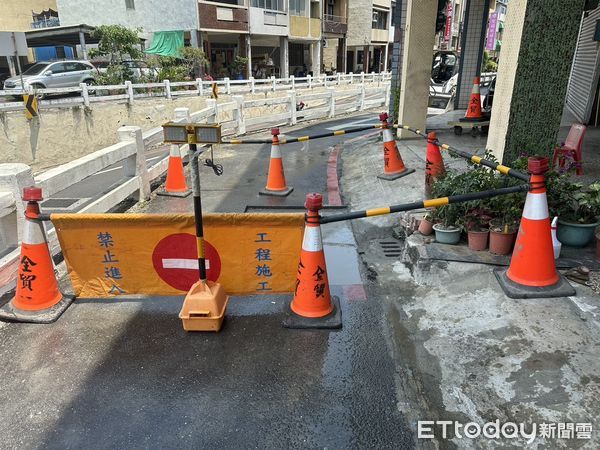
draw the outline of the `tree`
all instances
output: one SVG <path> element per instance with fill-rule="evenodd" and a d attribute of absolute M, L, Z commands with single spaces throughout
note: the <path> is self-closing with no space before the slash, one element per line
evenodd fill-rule
<path fill-rule="evenodd" d="M 190 74 L 193 72 L 195 76 L 200 75 L 204 73 L 205 68 L 209 66 L 209 61 L 206 57 L 205 53 L 199 48 L 191 47 L 183 47 L 179 49 L 179 54 L 183 64 L 186 68 L 188 73 Z"/>
<path fill-rule="evenodd" d="M 96 28 L 92 33 L 92 37 L 99 39 L 98 48 L 90 50 L 89 54 L 91 58 L 98 56 L 109 56 L 110 64 L 121 62 L 126 54 L 133 59 L 139 59 L 143 57 L 143 52 L 139 49 L 140 39 L 139 34 L 142 30 L 141 28 L 131 29 L 118 25 L 103 25 Z"/>

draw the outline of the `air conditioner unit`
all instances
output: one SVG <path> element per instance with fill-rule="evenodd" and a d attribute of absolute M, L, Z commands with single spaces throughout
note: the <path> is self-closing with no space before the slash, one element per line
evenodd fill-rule
<path fill-rule="evenodd" d="M 377 24 L 379 15 L 378 11 L 373 11 L 372 22 Z"/>

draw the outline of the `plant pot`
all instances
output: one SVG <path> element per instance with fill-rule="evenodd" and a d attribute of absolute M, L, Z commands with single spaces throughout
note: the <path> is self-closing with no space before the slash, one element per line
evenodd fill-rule
<path fill-rule="evenodd" d="M 504 233 L 500 231 L 490 230 L 489 239 L 489 252 L 493 254 L 500 255 L 508 255 L 511 251 L 514 244 L 515 239 L 517 231 L 513 231 L 508 233 Z"/>
<path fill-rule="evenodd" d="M 418 229 L 418 230 L 422 235 L 426 235 L 427 236 L 432 234 L 433 230 L 433 223 L 429 220 L 425 218 L 422 218 L 420 222 Z"/>
<path fill-rule="evenodd" d="M 558 221 L 557 234 L 557 238 L 562 244 L 574 247 L 584 247 L 590 243 L 594 236 L 595 229 L 600 223 L 600 222 L 585 224 L 566 222 L 559 219 Z"/>
<path fill-rule="evenodd" d="M 468 230 L 468 245 L 469 249 L 476 251 L 482 251 L 486 249 L 488 245 L 489 230 Z"/>
<path fill-rule="evenodd" d="M 453 245 L 458 243 L 460 241 L 461 231 L 460 227 L 453 226 L 445 227 L 441 224 L 436 224 L 432 226 L 435 231 L 435 238 L 438 243 L 449 244 Z"/>

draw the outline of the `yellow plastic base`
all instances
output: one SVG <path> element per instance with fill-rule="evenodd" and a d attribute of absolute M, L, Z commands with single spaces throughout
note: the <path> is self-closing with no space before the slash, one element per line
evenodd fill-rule
<path fill-rule="evenodd" d="M 225 293 L 221 285 L 210 281 L 197 281 L 191 288 L 185 298 L 179 317 L 182 321 L 184 331 L 220 331 L 222 326 L 229 297 Z"/>

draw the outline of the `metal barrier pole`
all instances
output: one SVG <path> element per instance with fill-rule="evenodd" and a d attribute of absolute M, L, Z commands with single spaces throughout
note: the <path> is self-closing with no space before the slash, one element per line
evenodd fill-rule
<path fill-rule="evenodd" d="M 347 213 L 321 217 L 320 222 L 322 224 L 337 222 L 348 220 L 377 216 L 423 208 L 438 207 L 453 203 L 457 203 L 489 198 L 512 193 L 525 192 L 530 189 L 529 185 L 520 185 L 511 187 L 458 195 L 414 202 L 409 203 Z"/>
<path fill-rule="evenodd" d="M 201 196 L 200 177 L 198 159 L 200 153 L 197 149 L 197 145 L 190 143 L 189 146 L 189 155 L 190 159 L 194 209 L 197 250 L 197 254 L 199 266 L 199 277 L 201 281 L 207 281 L 205 253 L 202 212 Z"/>

